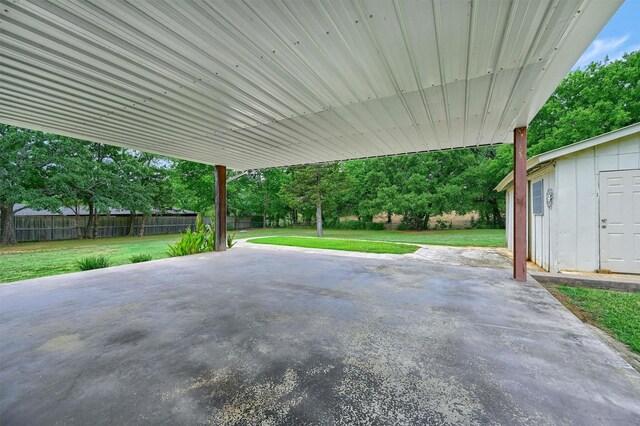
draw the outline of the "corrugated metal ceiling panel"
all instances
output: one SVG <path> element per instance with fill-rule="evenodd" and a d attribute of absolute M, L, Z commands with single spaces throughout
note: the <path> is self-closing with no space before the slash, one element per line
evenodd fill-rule
<path fill-rule="evenodd" d="M 257 168 L 482 145 L 505 142 L 511 129 L 528 123 L 558 83 L 623 1 L 619 0 L 369 1 L 359 0 L 228 2 L 206 1 L 85 1 L 0 0 L 0 61 L 0 121 L 66 135 L 240 169 Z"/>

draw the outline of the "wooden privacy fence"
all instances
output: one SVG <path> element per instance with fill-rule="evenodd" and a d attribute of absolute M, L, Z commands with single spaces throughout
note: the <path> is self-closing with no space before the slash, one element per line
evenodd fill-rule
<path fill-rule="evenodd" d="M 76 220 L 74 216 L 51 216 L 15 216 L 15 222 L 16 238 L 18 242 L 26 242 L 77 239 Z M 151 216 L 146 219 L 144 230 L 145 235 L 169 234 L 182 232 L 195 225 L 196 216 Z M 99 216 L 97 234 L 99 238 L 125 236 L 129 234 L 131 220 L 130 216 Z M 244 229 L 252 226 L 252 222 L 246 218 L 240 218 L 236 221 L 237 229 Z M 82 233 L 84 233 L 88 220 L 88 216 L 80 216 L 78 221 Z M 134 226 L 135 235 L 137 235 L 142 220 L 142 216 L 136 216 Z M 227 222 L 229 229 L 234 229 L 234 219 L 229 217 Z M 208 222 L 207 217 L 204 222 Z"/>
<path fill-rule="evenodd" d="M 77 239 L 76 219 L 72 216 L 15 216 L 15 223 L 16 237 L 18 242 L 39 241 Z M 195 224 L 195 216 L 151 216 L 146 219 L 144 230 L 145 235 L 151 235 L 175 233 L 184 231 Z M 99 216 L 98 221 L 97 234 L 98 238 L 125 236 L 129 234 L 131 218 L 127 216 Z M 85 230 L 88 220 L 88 216 L 80 216 L 78 220 L 81 231 Z M 142 217 L 136 215 L 134 227 L 137 236 L 140 226 Z"/>

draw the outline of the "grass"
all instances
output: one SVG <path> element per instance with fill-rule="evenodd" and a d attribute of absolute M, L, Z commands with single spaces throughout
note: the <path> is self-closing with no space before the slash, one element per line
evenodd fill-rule
<path fill-rule="evenodd" d="M 108 256 L 110 267 L 130 263 L 130 257 L 141 254 L 147 254 L 153 259 L 166 258 L 167 245 L 175 242 L 180 238 L 178 234 L 171 234 L 142 237 L 129 237 L 107 238 L 92 240 L 72 240 L 29 243 L 22 243 L 14 246 L 0 247 L 0 282 L 8 282 L 78 271 L 77 261 L 83 257 L 92 256 Z"/>
<path fill-rule="evenodd" d="M 640 293 L 614 291 L 585 288 L 558 286 L 557 290 L 570 302 L 586 312 L 586 320 L 608 331 L 616 338 L 629 346 L 634 351 L 640 354 Z"/>
<path fill-rule="evenodd" d="M 415 231 L 385 231 L 349 230 L 325 230 L 324 235 L 329 238 L 352 239 L 381 241 L 435 245 L 460 246 L 495 247 L 506 247 L 506 234 L 504 229 L 466 229 L 461 230 Z M 244 238 L 260 236 L 306 236 L 311 237 L 316 235 L 315 229 L 271 229 L 252 229 L 247 232 L 237 233 L 236 238 Z"/>
<path fill-rule="evenodd" d="M 78 271 L 76 260 L 88 256 L 108 256 L 111 267 L 129 263 L 132 256 L 147 254 L 153 259 L 167 258 L 168 245 L 180 240 L 179 234 L 153 236 L 108 238 L 93 240 L 72 240 L 30 243 L 22 243 L 14 246 L 0 247 L 0 283 Z M 504 230 L 477 230 L 450 230 L 417 232 L 411 231 L 375 231 L 325 230 L 325 236 L 331 238 L 404 243 L 467 246 L 504 247 L 506 243 Z M 307 237 L 315 236 L 315 229 L 253 229 L 246 232 L 236 232 L 236 238 L 243 238 L 263 236 L 286 237 L 302 236 Z"/>
<path fill-rule="evenodd" d="M 362 241 L 342 239 L 314 238 L 303 237 L 266 237 L 262 238 L 250 239 L 249 242 L 257 244 L 266 244 L 312 248 L 328 249 L 346 251 L 350 251 L 370 253 L 377 253 L 400 254 L 412 253 L 419 249 L 419 246 L 407 244 L 401 244 L 389 242 Z"/>

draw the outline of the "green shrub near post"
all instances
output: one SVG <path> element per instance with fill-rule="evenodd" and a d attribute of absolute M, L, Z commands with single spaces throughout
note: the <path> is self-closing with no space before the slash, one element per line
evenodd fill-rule
<path fill-rule="evenodd" d="M 200 215 L 199 214 L 196 220 L 195 231 L 188 228 L 185 233 L 181 233 L 181 239 L 177 243 L 169 245 L 169 250 L 167 253 L 168 256 L 173 257 L 182 256 L 206 252 L 213 251 L 215 243 L 215 231 L 212 226 L 208 224 L 204 224 Z"/>
<path fill-rule="evenodd" d="M 227 234 L 227 246 L 229 249 L 233 247 L 236 243 L 235 238 L 235 233 L 231 234 Z"/>

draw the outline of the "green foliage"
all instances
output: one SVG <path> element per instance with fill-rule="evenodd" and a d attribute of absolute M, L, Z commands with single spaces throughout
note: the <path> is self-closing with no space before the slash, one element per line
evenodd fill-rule
<path fill-rule="evenodd" d="M 183 256 L 210 251 L 209 246 L 205 237 L 204 233 L 195 232 L 188 228 L 185 233 L 182 233 L 180 241 L 169 245 L 169 251 L 166 253 L 171 257 Z"/>
<path fill-rule="evenodd" d="M 152 255 L 148 254 L 136 254 L 131 256 L 130 255 L 129 259 L 131 263 L 139 263 L 149 261 L 153 259 Z"/>
<path fill-rule="evenodd" d="M 531 123 L 529 131 L 529 155 L 535 155 L 614 130 L 640 121 L 640 50 L 623 56 L 622 60 L 610 62 L 608 58 L 601 62 L 593 62 L 585 68 L 576 70 L 567 75 Z"/>
<path fill-rule="evenodd" d="M 210 215 L 213 213 L 215 192 L 214 181 L 214 167 L 210 165 L 201 164 L 183 160 L 174 160 L 170 175 L 170 179 L 176 199 L 175 206 L 194 211 L 203 214 Z"/>
<path fill-rule="evenodd" d="M 102 255 L 96 256 L 89 256 L 81 258 L 76 261 L 76 266 L 80 271 L 84 271 L 96 269 L 105 268 L 110 266 L 110 261 L 106 256 Z"/>
<path fill-rule="evenodd" d="M 48 184 L 48 180 L 52 175 L 52 169 L 59 160 L 58 151 L 54 145 L 55 136 L 36 131 L 29 130 L 6 125 L 0 125 L 0 204 L 10 204 L 21 203 L 27 201 L 35 207 L 54 208 L 59 206 L 51 196 L 52 189 Z"/>
<path fill-rule="evenodd" d="M 244 190 L 239 191 L 233 187 L 230 187 L 229 200 L 228 204 L 234 212 L 241 212 L 248 215 L 255 214 L 262 216 L 260 220 L 275 227 L 283 220 L 290 211 L 286 202 L 282 190 L 291 181 L 291 175 L 282 169 L 271 169 L 267 170 L 257 171 L 249 174 L 244 182 L 238 181 L 237 185 L 243 185 Z M 241 203 L 240 208 L 237 203 Z M 234 195 L 239 192 L 238 196 Z"/>
<path fill-rule="evenodd" d="M 346 221 L 338 221 L 326 227 L 330 229 L 353 230 L 384 230 L 385 228 L 383 223 L 370 222 L 366 222 L 354 220 L 350 220 Z"/>
<path fill-rule="evenodd" d="M 630 346 L 632 350 L 640 353 L 640 293 L 623 292 L 594 289 L 561 286 L 557 289 L 575 304 L 589 313 L 599 325 L 608 330 L 618 339 Z"/>
<path fill-rule="evenodd" d="M 2 232 L 0 238 L 0 244 L 16 244 L 15 230 L 13 228 L 13 217 L 18 210 L 13 207 L 18 203 L 25 203 L 34 208 L 43 208 L 57 210 L 60 206 L 60 202 L 55 198 L 56 190 L 51 179 L 55 174 L 56 165 L 62 158 L 57 146 L 54 142 L 56 137 L 42 132 L 28 130 L 0 124 L 0 212 L 2 216 Z"/>
<path fill-rule="evenodd" d="M 448 229 L 453 229 L 453 227 L 451 221 L 449 222 L 444 221 L 440 219 L 437 219 L 433 229 L 441 230 Z"/>
<path fill-rule="evenodd" d="M 289 170 L 291 177 L 289 183 L 282 188 L 282 195 L 284 200 L 293 210 L 301 212 L 304 218 L 309 222 L 315 214 L 318 236 L 322 236 L 323 220 L 338 220 L 338 207 L 341 199 L 347 194 L 349 188 L 352 184 L 352 177 L 347 174 L 341 163 L 333 163 L 329 164 L 318 164 L 294 167 Z"/>
<path fill-rule="evenodd" d="M 181 233 L 181 239 L 174 244 L 169 244 L 169 251 L 166 253 L 171 257 L 182 256 L 200 253 L 213 251 L 215 244 L 215 230 L 208 224 L 204 224 L 202 220 L 202 216 L 198 214 L 196 222 L 194 231 L 188 228 L 185 233 Z"/>
<path fill-rule="evenodd" d="M 231 234 L 232 233 L 228 233 L 227 236 L 227 246 L 228 248 L 232 248 L 237 242 L 235 240 L 235 233 Z"/>
<path fill-rule="evenodd" d="M 119 191 L 112 204 L 143 215 L 148 216 L 156 212 L 163 212 L 174 207 L 175 193 L 169 177 L 169 172 L 163 165 L 166 159 L 150 154 L 126 150 L 120 152 L 116 164 L 116 172 L 119 179 L 117 185 Z M 143 236 L 145 229 L 140 229 L 139 236 Z"/>

